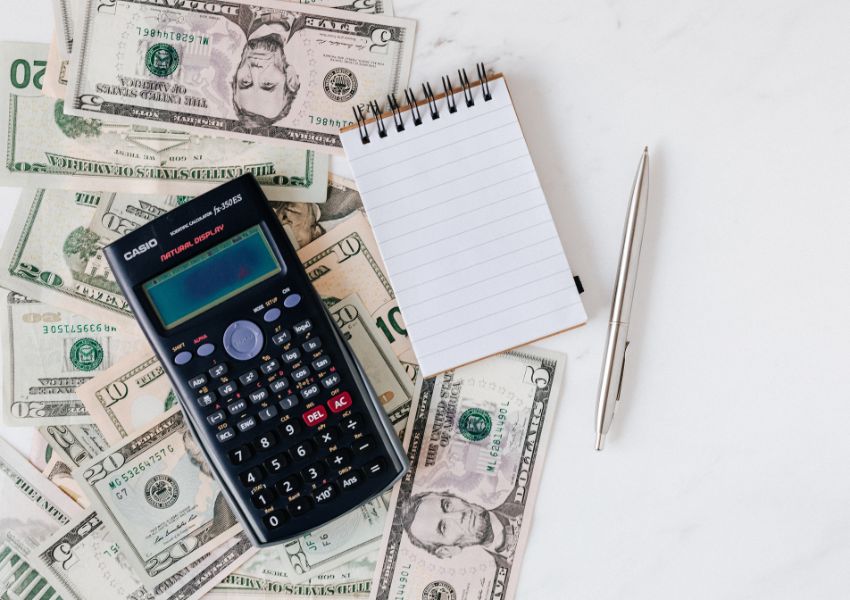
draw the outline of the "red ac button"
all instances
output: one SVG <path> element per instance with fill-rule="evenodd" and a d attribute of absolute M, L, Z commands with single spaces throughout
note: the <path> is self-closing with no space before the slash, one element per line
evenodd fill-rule
<path fill-rule="evenodd" d="M 327 404 L 330 409 L 333 413 L 337 413 L 349 408 L 352 404 L 352 400 L 348 392 L 344 392 L 330 399 Z"/>

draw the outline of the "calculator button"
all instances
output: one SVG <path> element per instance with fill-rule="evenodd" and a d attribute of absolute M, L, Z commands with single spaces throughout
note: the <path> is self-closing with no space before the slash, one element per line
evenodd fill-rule
<path fill-rule="evenodd" d="M 324 465 L 320 463 L 316 463 L 306 468 L 302 471 L 302 475 L 303 479 L 309 482 L 313 482 L 317 481 L 322 478 L 326 471 L 326 469 Z"/>
<path fill-rule="evenodd" d="M 192 357 L 192 353 L 188 351 L 182 351 L 174 356 L 174 363 L 178 365 L 184 365 L 191 361 Z"/>
<path fill-rule="evenodd" d="M 337 386 L 340 382 L 340 377 L 338 373 L 334 373 L 329 375 L 321 380 L 322 385 L 327 389 Z"/>
<path fill-rule="evenodd" d="M 305 366 L 297 369 L 291 372 L 290 374 L 292 378 L 295 382 L 299 382 L 309 377 L 310 373 L 309 369 Z"/>
<path fill-rule="evenodd" d="M 253 452 L 250 446 L 246 445 L 243 445 L 238 448 L 232 450 L 228 453 L 230 461 L 233 465 L 238 465 L 243 463 L 253 457 Z"/>
<path fill-rule="evenodd" d="M 322 355 L 311 363 L 313 369 L 318 372 L 324 370 L 330 366 L 331 361 L 326 355 Z"/>
<path fill-rule="evenodd" d="M 286 378 L 280 377 L 270 384 L 270 388 L 273 393 L 278 393 L 284 390 L 288 387 L 289 382 Z"/>
<path fill-rule="evenodd" d="M 295 460 L 302 460 L 307 458 L 315 452 L 315 446 L 310 440 L 305 440 L 289 450 Z"/>
<path fill-rule="evenodd" d="M 297 435 L 301 430 L 301 425 L 296 421 L 291 421 L 284 424 L 279 428 L 282 434 L 286 438 L 291 438 Z"/>
<path fill-rule="evenodd" d="M 222 410 L 218 410 L 207 416 L 207 420 L 210 425 L 217 425 L 225 420 L 225 414 Z"/>
<path fill-rule="evenodd" d="M 376 445 L 373 436 L 366 436 L 362 438 L 353 442 L 352 447 L 355 452 L 362 454 L 368 453 L 375 449 Z"/>
<path fill-rule="evenodd" d="M 265 312 L 263 316 L 263 320 L 268 323 L 274 322 L 280 317 L 281 313 L 280 309 L 275 307 L 270 309 Z"/>
<path fill-rule="evenodd" d="M 318 489 L 313 495 L 313 499 L 316 504 L 320 504 L 329 501 L 338 495 L 338 489 L 333 483 L 329 483 L 323 487 Z"/>
<path fill-rule="evenodd" d="M 367 476 L 372 477 L 380 475 L 385 471 L 386 467 L 386 462 L 384 458 L 378 458 L 365 464 L 364 466 Z"/>
<path fill-rule="evenodd" d="M 263 421 L 266 421 L 275 417 L 278 413 L 277 408 L 270 406 L 259 411 L 258 414 L 259 418 Z"/>
<path fill-rule="evenodd" d="M 309 332 L 312 328 L 312 323 L 308 318 L 298 323 L 293 326 L 293 329 L 295 333 L 300 335 Z"/>
<path fill-rule="evenodd" d="M 274 359 L 264 363 L 259 367 L 264 375 L 268 375 L 272 373 L 280 368 L 279 362 Z"/>
<path fill-rule="evenodd" d="M 207 379 L 205 375 L 201 374 L 194 377 L 188 380 L 188 385 L 193 389 L 197 389 L 207 384 Z"/>
<path fill-rule="evenodd" d="M 306 400 L 308 400 L 319 393 L 320 391 L 319 387 L 315 383 L 305 388 L 300 391 L 301 396 Z"/>
<path fill-rule="evenodd" d="M 329 446 L 338 440 L 340 433 L 338 427 L 328 427 L 314 438 L 318 443 L 322 445 Z"/>
<path fill-rule="evenodd" d="M 266 508 L 272 504 L 276 496 L 273 490 L 266 488 L 267 489 L 260 490 L 251 495 L 251 500 L 256 508 L 261 509 Z"/>
<path fill-rule="evenodd" d="M 291 502 L 288 507 L 290 513 L 294 516 L 299 516 L 304 514 L 311 510 L 313 506 L 312 500 L 307 497 L 303 496 L 296 499 Z"/>
<path fill-rule="evenodd" d="M 344 392 L 332 398 L 327 402 L 328 406 L 332 412 L 337 413 L 344 411 L 352 405 L 352 400 L 348 392 Z"/>
<path fill-rule="evenodd" d="M 247 487 L 252 487 L 261 481 L 265 476 L 265 474 L 261 467 L 257 466 L 241 473 L 240 473 L 239 477 L 242 483 Z"/>
<path fill-rule="evenodd" d="M 270 474 L 276 474 L 290 464 L 289 456 L 285 453 L 282 453 L 268 460 L 263 463 Z"/>
<path fill-rule="evenodd" d="M 299 359 L 301 355 L 299 350 L 296 348 L 289 351 L 283 353 L 282 358 L 285 363 L 289 364 Z"/>
<path fill-rule="evenodd" d="M 243 412 L 247 409 L 247 403 L 244 399 L 240 399 L 227 405 L 227 410 L 231 415 L 235 415 L 239 414 Z"/>
<path fill-rule="evenodd" d="M 268 398 L 268 392 L 265 388 L 261 388 L 254 391 L 249 394 L 249 398 L 251 402 L 255 404 L 263 401 Z"/>
<path fill-rule="evenodd" d="M 351 452 L 346 449 L 340 449 L 335 452 L 330 454 L 327 459 L 327 462 L 330 467 L 334 469 L 339 469 L 343 468 L 351 463 Z"/>
<path fill-rule="evenodd" d="M 358 470 L 352 470 L 339 478 L 339 484 L 342 490 L 346 491 L 355 487 L 362 483 L 364 478 L 362 472 Z"/>
<path fill-rule="evenodd" d="M 219 378 L 223 376 L 228 372 L 228 366 L 224 363 L 220 363 L 215 365 L 208 370 L 209 375 L 213 378 Z"/>
<path fill-rule="evenodd" d="M 256 356 L 262 349 L 264 339 L 261 329 L 251 321 L 243 320 L 232 322 L 224 332 L 223 341 L 225 351 L 233 358 L 239 360 L 248 360 Z"/>
<path fill-rule="evenodd" d="M 263 522 L 269 530 L 273 530 L 283 524 L 288 518 L 288 516 L 285 510 L 277 510 L 267 515 L 263 518 Z"/>
<path fill-rule="evenodd" d="M 273 431 L 269 431 L 254 440 L 254 446 L 257 451 L 264 451 L 269 449 L 276 445 L 278 441 L 278 437 Z"/>
<path fill-rule="evenodd" d="M 256 426 L 256 420 L 252 417 L 248 417 L 243 419 L 237 422 L 236 426 L 241 432 L 245 432 L 251 429 Z"/>
<path fill-rule="evenodd" d="M 239 382 L 244 386 L 250 385 L 258 380 L 258 376 L 256 370 L 251 370 L 239 376 Z"/>
<path fill-rule="evenodd" d="M 287 308 L 293 308 L 300 303 L 301 298 L 299 294 L 294 293 L 287 296 L 284 300 L 284 306 Z"/>
<path fill-rule="evenodd" d="M 302 344 L 302 347 L 304 351 L 309 353 L 318 350 L 321 346 L 321 339 L 317 337 L 313 337 Z"/>
<path fill-rule="evenodd" d="M 223 430 L 216 433 L 216 437 L 219 442 L 223 443 L 228 441 L 234 438 L 236 434 L 232 428 L 228 428 Z"/>
<path fill-rule="evenodd" d="M 348 433 L 354 433 L 358 432 L 361 428 L 363 423 L 362 418 L 357 414 L 348 417 L 342 420 L 340 424 L 344 431 Z"/>
<path fill-rule="evenodd" d="M 327 418 L 328 414 L 323 406 L 319 405 L 303 413 L 302 417 L 305 423 L 309 426 L 316 426 Z"/>
<path fill-rule="evenodd" d="M 272 336 L 272 341 L 276 346 L 280 346 L 290 341 L 291 335 L 288 330 L 284 330 Z"/>
<path fill-rule="evenodd" d="M 299 491 L 302 487 L 303 483 L 298 475 L 293 474 L 278 482 L 275 486 L 276 489 L 281 496 L 289 496 Z"/>
<path fill-rule="evenodd" d="M 202 395 L 197 398 L 197 402 L 199 406 L 204 407 L 208 406 L 214 402 L 216 398 L 214 393 L 210 392 Z"/>
<path fill-rule="evenodd" d="M 236 384 L 232 381 L 222 385 L 218 387 L 218 394 L 223 397 L 226 397 L 232 394 L 236 391 Z"/>
<path fill-rule="evenodd" d="M 196 352 L 198 356 L 205 357 L 211 355 L 215 350 L 215 345 L 211 343 L 205 343 L 197 348 Z"/>
<path fill-rule="evenodd" d="M 293 395 L 288 395 L 279 402 L 279 406 L 284 410 L 288 410 L 298 405 L 299 402 L 297 396 Z"/>

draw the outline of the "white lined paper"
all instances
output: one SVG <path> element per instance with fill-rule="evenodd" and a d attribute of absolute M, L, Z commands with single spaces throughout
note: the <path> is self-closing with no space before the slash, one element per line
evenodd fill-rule
<path fill-rule="evenodd" d="M 368 125 L 370 142 L 363 145 L 357 128 L 342 133 L 341 138 L 356 179 L 422 372 L 428 376 L 584 323 L 586 316 L 503 78 L 490 80 L 492 100 L 485 102 L 479 85 L 473 85 L 474 106 L 467 107 L 460 92 L 457 112 L 450 114 L 444 97 L 437 100 L 440 118 L 432 121 L 427 105 L 420 107 L 423 123 L 416 127 L 409 111 L 401 112 L 405 130 L 398 132 L 392 118 L 386 119 L 387 136 L 380 139 L 375 123 Z"/>

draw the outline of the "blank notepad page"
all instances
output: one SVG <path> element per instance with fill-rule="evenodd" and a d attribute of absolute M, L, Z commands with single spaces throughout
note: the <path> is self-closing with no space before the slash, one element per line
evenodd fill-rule
<path fill-rule="evenodd" d="M 481 85 L 472 84 L 473 106 L 467 106 L 462 92 L 455 92 L 457 111 L 450 114 L 445 98 L 437 98 L 438 119 L 432 119 L 427 103 L 420 107 L 422 124 L 414 127 L 413 116 L 406 106 L 401 112 L 405 130 L 397 131 L 392 116 L 383 118 L 388 134 L 381 139 L 376 122 L 366 124 L 370 142 L 364 144 L 357 128 L 343 132 L 341 137 L 402 313 L 409 336 L 424 375 L 431 375 L 584 323 L 586 316 L 503 78 L 490 80 L 491 100 L 485 101 Z"/>

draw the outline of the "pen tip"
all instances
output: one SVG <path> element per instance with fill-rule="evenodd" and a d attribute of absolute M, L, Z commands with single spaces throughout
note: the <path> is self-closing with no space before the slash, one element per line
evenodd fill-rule
<path fill-rule="evenodd" d="M 601 433 L 598 433 L 597 436 L 595 448 L 597 451 L 601 451 L 603 449 L 605 437 L 605 434 Z"/>
<path fill-rule="evenodd" d="M 648 146 L 645 146 L 643 152 L 644 154 L 648 154 Z"/>

